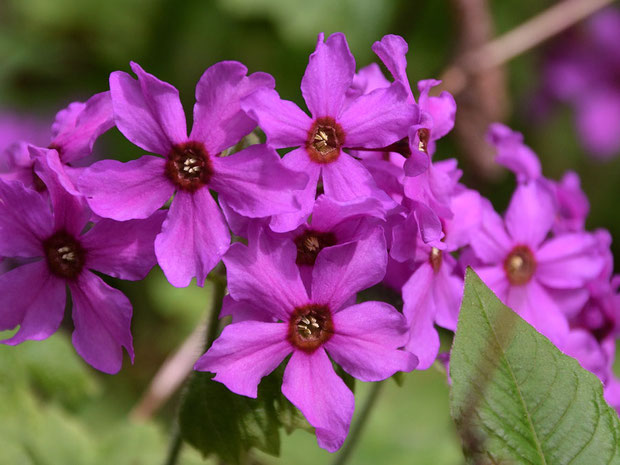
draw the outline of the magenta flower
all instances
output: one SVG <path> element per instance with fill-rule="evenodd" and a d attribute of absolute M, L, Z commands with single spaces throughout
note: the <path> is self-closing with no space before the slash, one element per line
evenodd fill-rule
<path fill-rule="evenodd" d="M 65 192 L 47 166 L 43 171 L 37 169 L 37 173 L 47 186 L 53 205 L 52 212 L 45 197 L 15 181 L 0 181 L 0 256 L 21 257 L 35 260 L 0 275 L 0 330 L 8 330 L 20 325 L 16 335 L 1 343 L 13 345 L 29 340 L 43 340 L 57 330 L 62 321 L 66 302 L 66 286 L 71 291 L 74 328 L 72 340 L 77 352 L 92 366 L 106 373 L 116 373 L 121 369 L 124 347 L 133 362 L 134 357 L 130 327 L 132 308 L 128 299 L 119 291 L 110 287 L 90 270 L 94 270 L 119 278 L 133 280 L 143 279 L 156 262 L 153 249 L 153 240 L 162 223 L 163 215 L 157 214 L 146 220 L 129 221 L 121 223 L 109 220 L 101 220 L 83 234 L 91 213 L 82 200 Z"/>
<path fill-rule="evenodd" d="M 109 91 L 93 95 L 87 102 L 74 102 L 58 113 L 52 126 L 51 131 L 52 136 L 48 148 L 57 152 L 57 157 L 61 162 L 52 168 L 61 176 L 63 185 L 72 193 L 77 194 L 73 184 L 77 176 L 81 173 L 81 169 L 71 167 L 72 163 L 91 154 L 96 139 L 113 126 L 113 115 Z M 0 164 L 0 178 L 7 180 L 18 180 L 27 186 L 41 190 L 45 187 L 36 176 L 34 170 L 35 160 L 41 153 L 46 152 L 43 148 L 36 146 L 37 140 L 25 140 L 14 144 L 6 151 Z"/>
<path fill-rule="evenodd" d="M 355 306 L 349 303 L 356 293 L 380 281 L 385 272 L 386 256 L 384 239 L 380 232 L 374 233 L 367 239 L 324 249 L 316 259 L 310 293 L 305 289 L 295 263 L 297 251 L 293 242 L 278 242 L 259 232 L 258 237 L 250 241 L 249 248 L 235 243 L 223 259 L 227 267 L 230 295 L 241 304 L 248 302 L 257 310 L 256 321 L 244 321 L 227 326 L 211 348 L 196 363 L 195 370 L 216 372 L 215 379 L 237 394 L 257 397 L 257 387 L 262 377 L 271 372 L 291 353 L 284 375 L 282 392 L 305 416 L 315 429 L 319 445 L 329 451 L 336 451 L 345 440 L 354 410 L 354 396 L 334 370 L 328 355 L 346 371 L 362 381 L 380 381 L 399 371 L 409 371 L 415 368 L 418 360 L 413 354 L 397 349 L 406 343 L 408 336 L 404 317 L 390 305 L 380 302 L 366 302 Z"/>
<path fill-rule="evenodd" d="M 417 120 L 413 122 L 408 132 L 410 155 L 404 167 L 407 176 L 414 177 L 425 171 L 429 164 L 429 156 L 435 152 L 436 141 L 451 131 L 454 125 L 456 110 L 456 104 L 451 94 L 445 91 L 435 98 L 429 95 L 430 89 L 440 84 L 440 81 L 430 79 L 418 82 L 419 97 L 418 102 L 420 110 Z M 397 82 L 401 82 L 407 91 L 409 103 L 416 103 L 406 71 L 407 65 L 406 55 L 408 51 L 408 45 L 402 37 L 392 34 L 384 36 L 381 40 L 374 43 L 372 49 L 381 60 Z"/>
<path fill-rule="evenodd" d="M 403 138 L 417 113 L 417 108 L 407 102 L 407 95 L 403 85 L 397 83 L 348 100 L 347 92 L 351 87 L 355 72 L 355 61 L 349 49 L 344 35 L 340 33 L 332 34 L 324 43 L 324 35 L 320 33 L 315 51 L 310 57 L 301 85 L 302 94 L 312 117 L 307 116 L 296 104 L 281 99 L 276 91 L 264 88 L 243 100 L 242 106 L 249 115 L 256 119 L 266 134 L 268 143 L 276 148 L 299 147 L 286 155 L 283 160 L 284 164 L 291 169 L 308 174 L 309 180 L 300 199 L 302 203 L 302 211 L 294 215 L 284 215 L 272 221 L 271 228 L 280 232 L 292 229 L 301 223 L 310 213 L 315 199 L 317 184 L 322 178 L 325 195 L 332 198 L 345 201 L 367 197 L 374 197 L 390 202 L 389 198 L 377 188 L 368 170 L 358 161 L 342 149 L 385 147 Z"/>
<path fill-rule="evenodd" d="M 443 221 L 445 236 L 442 241 L 443 249 L 421 244 L 413 250 L 405 250 L 406 241 L 394 241 L 392 252 L 392 256 L 402 261 L 411 260 L 415 263 L 416 269 L 402 288 L 403 312 L 410 326 L 410 339 L 404 348 L 414 351 L 419 358 L 419 369 L 428 369 L 437 357 L 440 343 L 434 324 L 455 332 L 464 285 L 463 275 L 459 273 L 456 260 L 450 253 L 456 251 L 470 243 L 472 234 L 480 227 L 481 217 L 481 198 L 477 192 L 463 188 L 452 199 L 451 206 L 455 213 L 453 218 Z M 414 236 L 417 232 L 417 226 L 415 224 L 408 233 Z"/>
<path fill-rule="evenodd" d="M 594 15 L 582 24 L 567 32 L 553 43 L 547 56 L 543 74 L 544 88 L 539 103 L 545 105 L 554 100 L 570 104 L 573 108 L 576 128 L 583 147 L 593 156 L 604 159 L 620 154 L 620 80 L 620 53 L 617 46 L 620 41 L 620 10 L 610 7 Z"/>
<path fill-rule="evenodd" d="M 12 145 L 21 141 L 27 141 L 37 144 L 45 144 L 49 139 L 49 129 L 43 121 L 37 117 L 33 115 L 24 114 L 7 108 L 0 108 L 0 154 Z"/>
<path fill-rule="evenodd" d="M 561 348 L 568 332 L 567 316 L 579 310 L 589 296 L 585 284 L 599 274 L 604 264 L 597 250 L 596 237 L 586 233 L 566 233 L 547 239 L 555 218 L 554 194 L 542 183 L 531 182 L 517 187 L 503 221 L 493 210 L 490 203 L 483 204 L 483 223 L 480 232 L 476 234 L 471 245 L 483 265 L 475 267 L 476 272 L 504 303 L 516 311 L 539 331 Z"/>
<path fill-rule="evenodd" d="M 507 168 L 515 174 L 519 183 L 526 183 L 530 181 L 537 181 L 545 185 L 555 193 L 556 219 L 552 229 L 557 233 L 568 232 L 579 232 L 584 230 L 586 217 L 589 211 L 589 202 L 586 195 L 581 189 L 579 176 L 573 172 L 567 172 L 558 183 L 543 177 L 540 161 L 531 148 L 524 144 L 522 134 L 511 129 L 500 123 L 495 123 L 490 125 L 487 136 L 488 142 L 496 147 L 497 151 L 496 161 Z"/>
<path fill-rule="evenodd" d="M 494 123 L 489 126 L 487 134 L 487 141 L 497 149 L 496 162 L 504 166 L 514 173 L 517 177 L 517 182 L 525 182 L 538 179 L 542 177 L 542 170 L 540 162 L 537 155 L 523 142 L 523 135 L 500 123 Z"/>
<path fill-rule="evenodd" d="M 263 145 L 255 145 L 230 156 L 222 157 L 221 152 L 235 144 L 254 128 L 256 124 L 239 108 L 240 99 L 258 89 L 274 87 L 273 79 L 268 74 L 256 73 L 246 77 L 247 69 L 239 62 L 221 62 L 207 69 L 197 84 L 193 128 L 188 138 L 185 118 L 177 89 L 147 73 L 136 63 L 130 64 L 139 79 L 134 79 L 125 72 L 113 72 L 110 77 L 111 93 L 117 127 L 132 142 L 143 149 L 165 157 L 145 156 L 127 163 L 106 160 L 93 164 L 80 178 L 79 185 L 93 211 L 100 216 L 121 221 L 149 217 L 175 194 L 161 232 L 155 240 L 155 252 L 159 263 L 169 281 L 177 287 L 188 286 L 193 276 L 201 286 L 209 272 L 218 262 L 230 245 L 230 235 L 226 221 L 211 194 L 211 188 L 237 213 L 254 218 L 298 210 L 298 204 L 291 190 L 301 187 L 305 178 L 282 167 L 277 153 Z"/>
<path fill-rule="evenodd" d="M 380 229 L 384 213 L 380 202 L 373 198 L 367 198 L 359 201 L 339 202 L 321 194 L 317 199 L 313 208 L 310 222 L 303 224 L 295 230 L 281 235 L 277 240 L 289 240 L 293 241 L 297 249 L 296 263 L 299 267 L 302 280 L 309 290 L 314 266 L 318 257 L 323 250 L 338 245 L 353 242 L 369 237 L 374 230 Z"/>

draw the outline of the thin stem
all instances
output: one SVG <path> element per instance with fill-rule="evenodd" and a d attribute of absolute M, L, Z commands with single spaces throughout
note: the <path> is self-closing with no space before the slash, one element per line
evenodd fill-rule
<path fill-rule="evenodd" d="M 384 383 L 382 382 L 375 382 L 372 386 L 369 394 L 356 421 L 352 427 L 345 443 L 339 454 L 335 459 L 332 465 L 343 465 L 347 462 L 360 439 L 364 427 L 369 417 L 370 413 L 376 402 L 379 396 L 379 394 Z"/>
<path fill-rule="evenodd" d="M 214 285 L 214 290 L 212 304 L 207 324 L 207 334 L 205 344 L 205 352 L 209 349 L 217 337 L 219 330 L 219 316 L 222 306 L 224 297 L 226 293 L 226 281 L 224 277 L 217 274 L 210 277 Z M 179 458 L 183 443 L 183 440 L 177 419 L 173 425 L 172 435 L 171 439 L 170 446 L 165 465 L 176 465 Z"/>
<path fill-rule="evenodd" d="M 172 436 L 166 460 L 164 465 L 176 465 L 179 457 L 183 442 L 181 437 L 180 428 L 176 420 L 173 424 Z"/>
<path fill-rule="evenodd" d="M 214 283 L 213 304 L 207 324 L 207 335 L 205 343 L 205 352 L 209 349 L 217 337 L 219 330 L 219 317 L 222 307 L 224 298 L 226 294 L 226 280 L 219 275 L 211 281 Z"/>

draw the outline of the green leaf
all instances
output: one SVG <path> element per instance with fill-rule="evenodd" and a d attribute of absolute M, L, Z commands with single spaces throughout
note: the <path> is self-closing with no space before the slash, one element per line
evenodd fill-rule
<path fill-rule="evenodd" d="M 259 386 L 257 400 L 232 393 L 227 387 L 220 383 L 212 380 L 213 375 L 208 373 L 195 372 L 190 382 L 180 410 L 179 419 L 182 437 L 205 455 L 215 454 L 223 461 L 234 464 L 243 463 L 250 448 L 255 447 L 269 454 L 277 456 L 280 451 L 280 442 L 279 429 L 281 416 L 292 417 L 282 406 L 289 408 L 282 403 L 281 384 L 281 376 L 278 371 L 264 378 Z"/>
<path fill-rule="evenodd" d="M 464 451 L 472 464 L 504 464 L 567 465 L 620 464 L 620 423 L 617 413 L 604 402 L 601 382 L 593 374 L 582 369 L 577 361 L 561 353 L 551 342 L 499 301 L 470 268 L 467 272 L 465 290 L 450 365 L 452 381 L 451 412 L 463 441 Z"/>

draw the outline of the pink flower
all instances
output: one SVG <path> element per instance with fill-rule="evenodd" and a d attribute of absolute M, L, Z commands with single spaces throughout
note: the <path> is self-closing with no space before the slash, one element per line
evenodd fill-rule
<path fill-rule="evenodd" d="M 230 156 L 222 157 L 221 152 L 235 144 L 254 128 L 256 124 L 239 108 L 240 99 L 260 88 L 274 87 L 273 77 L 259 72 L 246 77 L 247 69 L 239 62 L 220 62 L 207 69 L 197 84 L 193 127 L 188 137 L 185 116 L 176 88 L 147 73 L 135 62 L 130 65 L 139 78 L 134 80 L 127 72 L 113 72 L 110 77 L 111 93 L 117 127 L 132 142 L 143 149 L 164 157 L 148 156 L 126 163 L 106 159 L 93 165 L 80 177 L 79 188 L 96 214 L 121 221 L 134 218 L 146 218 L 162 206 L 175 194 L 161 232 L 155 239 L 155 252 L 159 263 L 170 283 L 179 287 L 187 286 L 194 276 L 201 286 L 209 272 L 218 262 L 230 245 L 230 234 L 225 219 L 210 192 L 212 188 L 236 213 L 254 218 L 298 210 L 298 204 L 291 190 L 301 187 L 306 178 L 282 167 L 277 152 L 263 145 L 255 145 Z"/>
<path fill-rule="evenodd" d="M 408 338 L 406 323 L 402 315 L 391 306 L 381 302 L 366 302 L 354 306 L 350 302 L 356 293 L 380 281 L 385 273 L 386 258 L 385 243 L 381 232 L 376 231 L 367 239 L 326 248 L 316 257 L 310 292 L 306 290 L 295 262 L 297 251 L 294 243 L 273 241 L 264 233 L 258 232 L 258 237 L 251 237 L 248 247 L 235 243 L 224 258 L 227 269 L 230 294 L 241 308 L 248 305 L 256 311 L 255 319 L 232 324 L 226 327 L 210 349 L 196 363 L 195 370 L 216 372 L 215 380 L 224 384 L 235 393 L 255 398 L 261 378 L 271 372 L 291 353 L 284 375 L 282 392 L 305 416 L 315 429 L 319 445 L 332 452 L 340 448 L 347 434 L 354 408 L 354 396 L 334 370 L 328 355 L 348 373 L 363 381 L 381 381 L 399 371 L 409 371 L 415 368 L 418 359 L 412 354 L 398 349 L 404 345 Z"/>
<path fill-rule="evenodd" d="M 13 345 L 29 340 L 41 340 L 47 338 L 58 329 L 63 318 L 66 301 L 66 287 L 70 290 L 73 304 L 72 313 L 75 328 L 72 339 L 77 352 L 92 366 L 107 373 L 116 373 L 121 369 L 124 346 L 133 361 L 134 356 L 130 326 L 132 311 L 131 303 L 121 292 L 110 287 L 90 270 L 129 280 L 142 280 L 155 263 L 153 238 L 161 226 L 163 215 L 155 214 L 150 219 L 129 221 L 121 223 L 110 220 L 100 220 L 86 232 L 82 233 L 90 218 L 90 211 L 81 198 L 70 195 L 61 186 L 52 170 L 45 166 L 36 172 L 45 183 L 52 202 L 52 212 L 47 198 L 15 181 L 0 181 L 0 256 L 35 259 L 26 264 L 0 275 L 0 331 L 20 327 L 15 335 L 1 343 Z M 50 151 L 48 158 L 58 155 Z"/>
<path fill-rule="evenodd" d="M 267 142 L 276 148 L 299 147 L 286 155 L 283 160 L 284 164 L 291 169 L 308 174 L 309 178 L 301 197 L 302 209 L 298 214 L 281 216 L 271 223 L 272 230 L 280 231 L 293 229 L 309 215 L 315 199 L 318 181 L 322 178 L 324 191 L 327 196 L 339 200 L 347 201 L 360 198 L 375 197 L 390 203 L 389 197 L 377 187 L 368 170 L 357 160 L 342 149 L 384 147 L 403 138 L 417 114 L 417 107 L 407 102 L 407 94 L 401 83 L 395 83 L 385 88 L 376 89 L 370 93 L 347 99 L 347 92 L 352 85 L 355 72 L 355 62 L 342 32 L 331 35 L 325 42 L 323 34 L 319 35 L 315 52 L 311 55 L 301 85 L 301 91 L 312 117 L 310 117 L 292 102 L 281 100 L 277 92 L 270 89 L 262 89 L 243 100 L 242 106 L 249 115 L 256 119 L 267 136 Z"/>
<path fill-rule="evenodd" d="M 580 309 L 588 298 L 586 283 L 596 277 L 603 268 L 603 261 L 597 250 L 596 236 L 584 232 L 560 234 L 548 239 L 555 217 L 554 193 L 541 183 L 534 181 L 517 186 L 503 221 L 495 212 L 489 202 L 484 204 L 482 228 L 472 241 L 472 248 L 482 264 L 473 268 L 503 302 L 514 310 L 560 348 L 568 334 L 568 317 Z"/>

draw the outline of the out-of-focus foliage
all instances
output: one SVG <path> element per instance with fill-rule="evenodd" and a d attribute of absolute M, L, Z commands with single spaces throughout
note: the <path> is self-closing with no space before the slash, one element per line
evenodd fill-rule
<path fill-rule="evenodd" d="M 24 343 L 19 347 L 0 346 L 0 370 L 2 377 L 0 384 L 0 464 L 49 465 L 75 463 L 78 458 L 81 465 L 105 465 L 113 463 L 120 465 L 145 465 L 159 462 L 165 454 L 167 441 L 165 429 L 153 422 L 145 423 L 130 423 L 126 416 L 119 415 L 111 421 L 96 424 L 91 421 L 93 417 L 85 412 L 109 409 L 109 404 L 104 402 L 105 378 L 84 364 L 74 350 L 66 334 L 57 334 L 45 341 Z M 188 450 L 181 463 L 188 465 L 204 463 L 197 453 Z M 3 338 L 8 334 L 0 333 Z"/>

